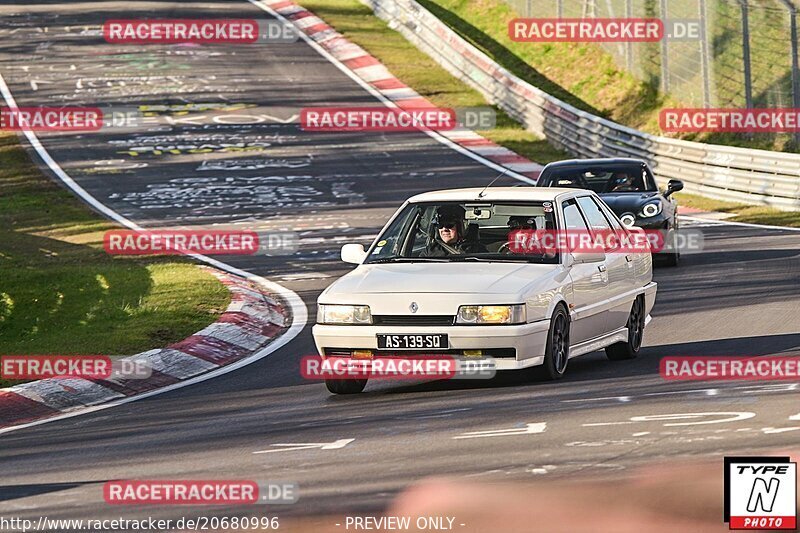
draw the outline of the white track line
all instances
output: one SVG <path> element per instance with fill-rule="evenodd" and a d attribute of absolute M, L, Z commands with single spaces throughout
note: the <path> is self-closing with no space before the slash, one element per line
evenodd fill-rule
<path fill-rule="evenodd" d="M 297 336 L 305 327 L 308 317 L 307 309 L 301 298 L 294 292 L 276 283 L 201 254 L 184 254 L 188 256 L 232 274 L 240 276 L 260 284 L 270 291 L 277 293 L 290 305 L 292 316 L 292 323 L 288 330 L 275 341 L 254 355 L 196 377 L 156 390 L 134 396 L 123 398 L 106 404 L 80 409 L 46 419 L 0 429 L 1 434 L 106 409 L 171 391 L 211 379 L 258 361 L 285 345 Z M 105 215 L 126 227 L 136 230 L 144 230 L 140 226 L 101 203 L 73 180 L 50 155 L 33 131 L 23 131 L 25 136 L 30 144 L 48 167 L 63 183 L 86 202 Z M 0 91 L 8 107 L 16 108 L 17 104 L 2 75 L 0 73 Z"/>
<path fill-rule="evenodd" d="M 709 219 L 689 216 L 679 215 L 679 218 L 692 221 L 706 223 L 710 225 L 728 225 L 746 227 L 760 229 L 776 230 L 781 231 L 800 232 L 800 228 L 794 227 L 777 226 L 748 223 L 720 220 Z"/>

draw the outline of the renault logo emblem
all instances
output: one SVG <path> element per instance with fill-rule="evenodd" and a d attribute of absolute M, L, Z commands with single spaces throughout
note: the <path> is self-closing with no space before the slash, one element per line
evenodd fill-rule
<path fill-rule="evenodd" d="M 416 313 L 418 311 L 419 307 L 417 303 L 416 302 L 412 302 L 409 307 L 409 308 L 412 313 Z"/>

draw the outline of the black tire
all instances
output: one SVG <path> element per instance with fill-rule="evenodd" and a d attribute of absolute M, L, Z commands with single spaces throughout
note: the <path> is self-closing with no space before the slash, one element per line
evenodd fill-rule
<path fill-rule="evenodd" d="M 668 267 L 675 267 L 679 265 L 680 259 L 680 251 L 678 250 L 677 235 L 677 231 L 673 230 L 671 233 L 671 240 L 672 242 L 671 249 L 675 251 L 671 253 L 665 253 L 657 254 L 660 259 L 661 264 Z"/>
<path fill-rule="evenodd" d="M 363 391 L 366 386 L 368 379 L 326 379 L 325 382 L 327 388 L 331 393 L 338 394 L 357 394 Z"/>
<path fill-rule="evenodd" d="M 678 266 L 680 259 L 680 252 L 675 253 L 659 254 L 661 260 L 661 264 L 668 267 L 674 267 Z"/>
<path fill-rule="evenodd" d="M 638 296 L 632 305 L 627 324 L 628 330 L 628 340 L 625 342 L 619 342 L 611 345 L 605 348 L 606 355 L 611 360 L 627 360 L 636 358 L 641 347 L 644 332 L 646 316 L 643 296 Z"/>
<path fill-rule="evenodd" d="M 558 305 L 555 309 L 551 318 L 551 323 L 549 329 L 543 366 L 534 367 L 537 377 L 548 380 L 556 380 L 562 378 L 565 374 L 569 357 L 569 338 L 570 322 L 568 313 L 563 305 Z"/>

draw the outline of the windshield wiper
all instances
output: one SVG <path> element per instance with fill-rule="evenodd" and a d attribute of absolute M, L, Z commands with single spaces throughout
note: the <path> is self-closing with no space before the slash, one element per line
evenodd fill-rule
<path fill-rule="evenodd" d="M 486 257 L 467 256 L 463 257 L 456 256 L 449 259 L 452 262 L 466 262 L 470 261 L 475 262 L 533 262 L 531 261 L 541 262 L 543 258 L 527 256 L 518 256 L 508 255 L 510 256 Z"/>
<path fill-rule="evenodd" d="M 390 257 L 388 258 L 383 258 L 369 261 L 365 264 L 378 264 L 382 263 L 405 262 L 448 262 L 448 260 L 444 258 L 434 257 Z"/>
<path fill-rule="evenodd" d="M 447 261 L 456 262 L 462 262 L 473 261 L 477 262 L 494 261 L 494 259 L 484 258 L 473 256 L 450 256 Z"/>

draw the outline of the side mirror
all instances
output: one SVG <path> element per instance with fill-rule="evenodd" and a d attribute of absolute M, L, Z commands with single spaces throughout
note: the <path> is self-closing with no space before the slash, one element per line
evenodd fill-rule
<path fill-rule="evenodd" d="M 366 257 L 366 252 L 362 244 L 345 244 L 341 250 L 341 260 L 347 263 L 361 264 Z"/>
<path fill-rule="evenodd" d="M 602 251 L 597 252 L 574 252 L 570 254 L 572 264 L 595 263 L 604 261 L 606 258 L 606 254 Z M 568 264 L 570 261 L 568 258 Z"/>
<path fill-rule="evenodd" d="M 667 186 L 664 196 L 668 197 L 674 193 L 683 190 L 684 186 L 683 182 L 679 180 L 669 180 Z"/>

